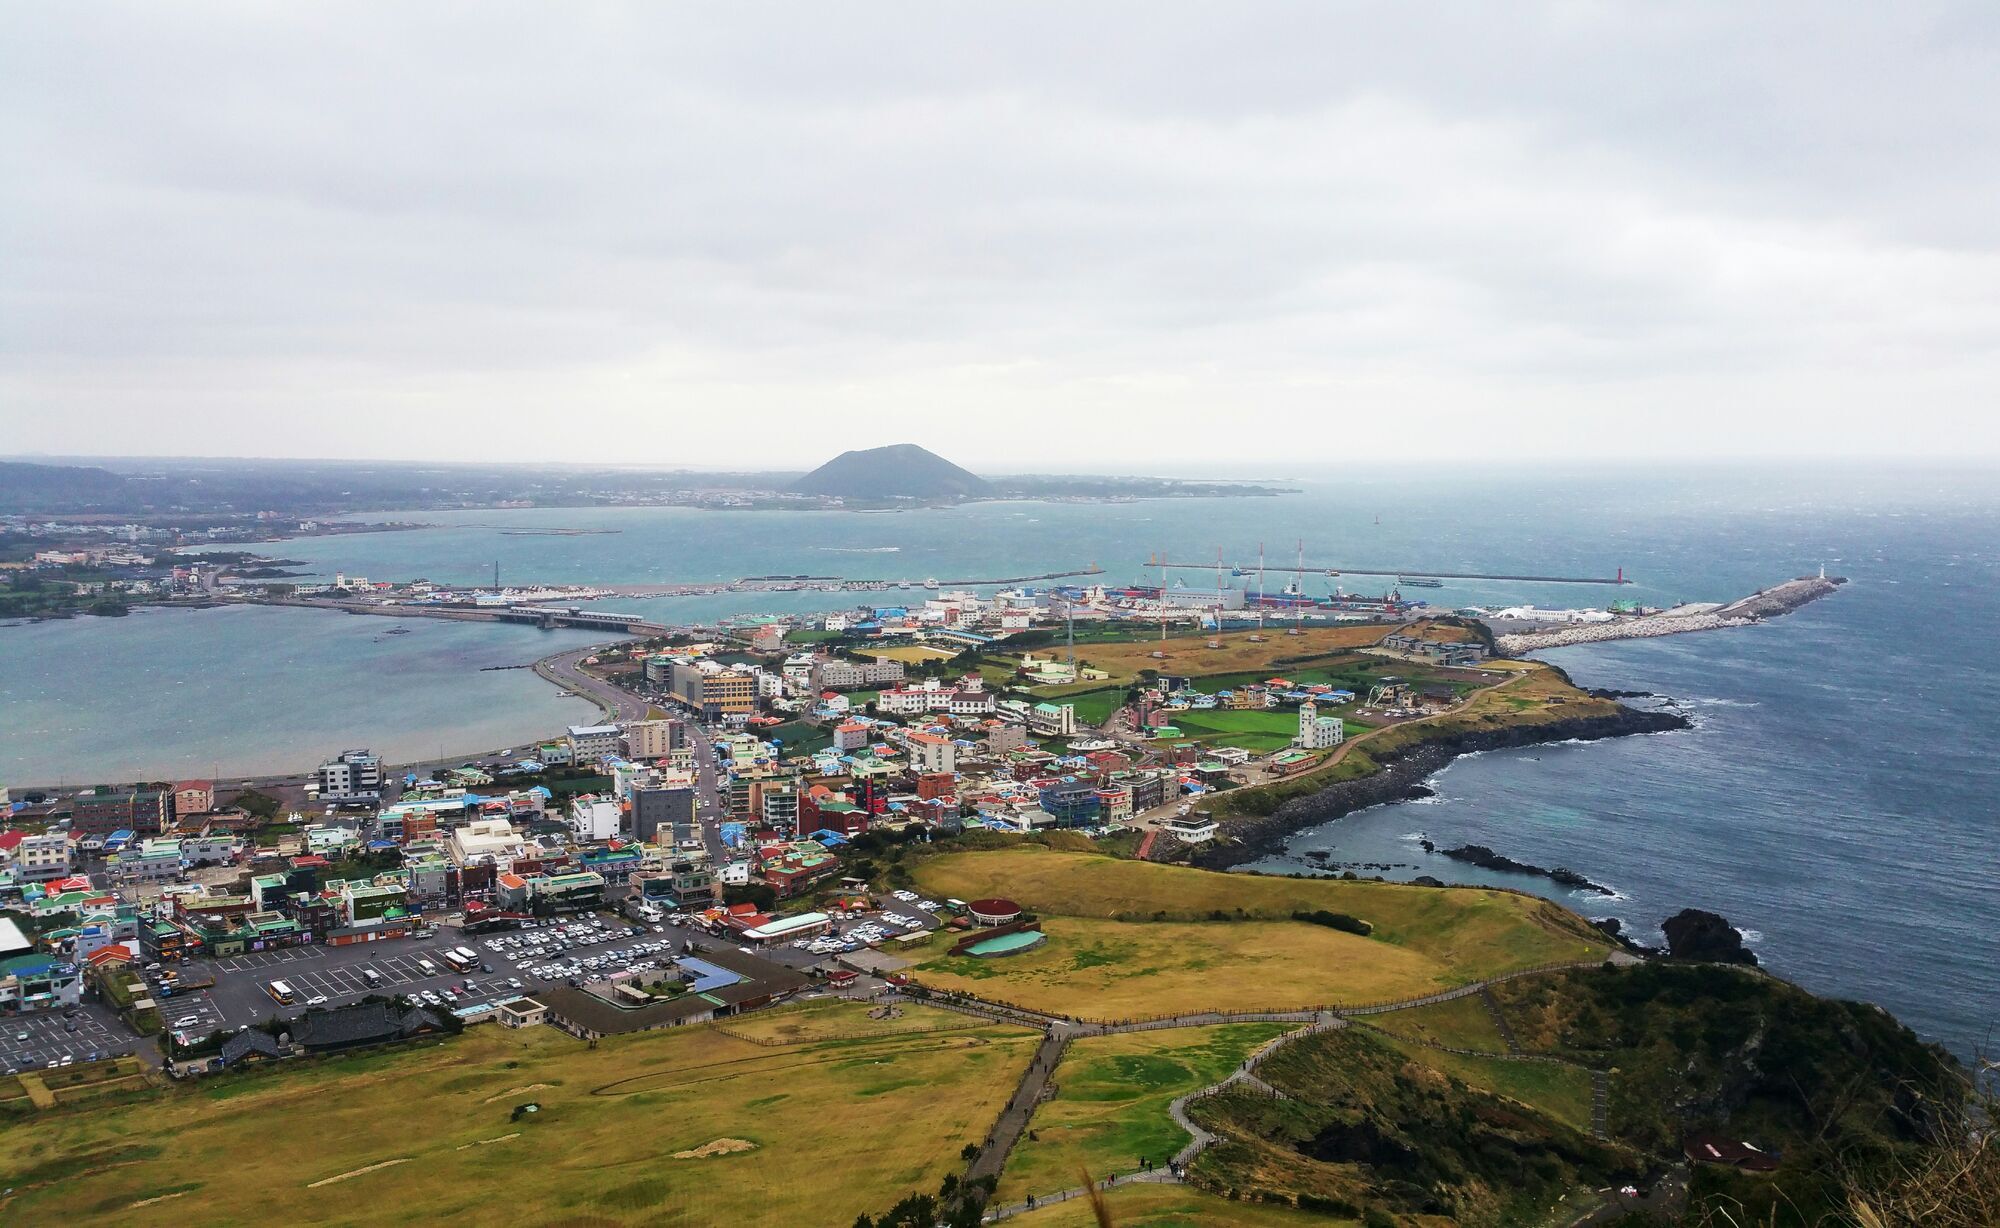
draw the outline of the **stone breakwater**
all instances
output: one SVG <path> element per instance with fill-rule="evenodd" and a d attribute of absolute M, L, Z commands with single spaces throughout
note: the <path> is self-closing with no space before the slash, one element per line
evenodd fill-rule
<path fill-rule="evenodd" d="M 1784 582 L 1722 607 L 1616 619 L 1612 621 L 1498 636 L 1496 643 L 1502 653 L 1516 655 L 1537 650 L 1621 639 L 1658 637 L 1697 631 L 1746 626 L 1787 613 L 1828 594 L 1846 581 L 1842 578 L 1804 577 Z"/>
<path fill-rule="evenodd" d="M 1286 802 L 1269 815 L 1227 820 L 1220 833 L 1226 840 L 1197 848 L 1191 862 L 1204 868 L 1224 869 L 1282 851 L 1293 832 L 1378 804 L 1421 798 L 1431 793 L 1423 781 L 1461 754 L 1572 740 L 1589 740 L 1690 728 L 1688 719 L 1671 711 L 1622 708 L 1615 714 L 1463 733 L 1418 744 L 1396 756 L 1379 760 L 1382 769 L 1365 777 L 1333 783 L 1315 793 Z"/>

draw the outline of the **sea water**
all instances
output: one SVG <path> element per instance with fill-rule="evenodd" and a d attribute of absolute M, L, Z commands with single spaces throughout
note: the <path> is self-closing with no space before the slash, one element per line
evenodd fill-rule
<path fill-rule="evenodd" d="M 723 580 L 779 572 L 909 580 L 999 578 L 1101 563 L 1107 581 L 1156 580 L 1146 557 L 1253 563 L 1262 542 L 1272 589 L 1288 581 L 1302 539 L 1308 563 L 1422 570 L 1631 576 L 1624 589 L 1479 580 L 1411 592 L 1439 606 L 1724 600 L 1823 565 L 1853 582 L 1833 596 L 1764 626 L 1548 652 L 1583 685 L 1658 691 L 1684 705 L 1697 724 L 1690 732 L 1473 756 L 1446 769 L 1429 804 L 1378 807 L 1304 834 L 1266 869 L 1301 870 L 1315 847 L 1339 861 L 1397 862 L 1396 875 L 1494 882 L 1549 894 L 1592 916 L 1617 915 L 1643 938 L 1682 906 L 1710 907 L 1749 931 L 1766 965 L 1817 990 L 1880 1002 L 1928 1036 L 1969 1055 L 2000 1016 L 2000 775 L 2000 656 L 2000 487 L 1991 474 L 1742 469 L 1679 473 L 1456 473 L 1360 460 L 1288 497 L 1094 504 L 999 503 L 883 514 L 622 508 L 402 513 L 435 529 L 289 541 L 269 548 L 319 573 L 479 583 L 500 560 L 503 581 L 610 585 Z M 588 635 L 410 619 L 411 637 L 378 638 L 391 621 L 302 611 L 229 609 L 0 628 L 0 780 L 133 776 L 305 766 L 344 744 L 426 755 L 521 741 L 589 713 L 525 671 L 480 674 L 476 665 L 530 660 Z M 603 602 L 668 621 L 922 599 L 917 589 L 879 594 L 739 594 Z M 1486 873 L 1420 853 L 1420 834 L 1443 846 L 1482 842 L 1526 863 L 1567 866 L 1618 891 L 1618 898 L 1573 895 L 1540 878 Z M 1305 575 L 1306 589 L 1381 592 L 1394 578 Z M 519 536 L 506 528 L 615 528 L 592 536 Z M 1216 583 L 1207 571 L 1178 573 L 1191 588 Z"/>

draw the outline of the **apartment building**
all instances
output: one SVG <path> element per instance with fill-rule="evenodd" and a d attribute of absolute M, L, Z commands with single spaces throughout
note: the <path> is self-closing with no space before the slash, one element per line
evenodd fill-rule
<path fill-rule="evenodd" d="M 674 751 L 688 745 L 684 722 L 670 719 L 633 721 L 624 727 L 625 751 L 632 759 L 651 760 L 667 757 Z"/>
<path fill-rule="evenodd" d="M 382 778 L 381 758 L 365 748 L 344 751 L 335 758 L 321 765 L 316 771 L 320 801 L 338 804 L 373 804 L 380 801 Z"/>

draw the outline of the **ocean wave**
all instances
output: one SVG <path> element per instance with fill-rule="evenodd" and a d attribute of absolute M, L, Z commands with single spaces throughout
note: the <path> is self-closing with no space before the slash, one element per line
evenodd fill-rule
<path fill-rule="evenodd" d="M 1746 928 L 1738 930 L 1745 945 L 1754 945 L 1763 941 L 1765 936 L 1761 931 Z"/>
<path fill-rule="evenodd" d="M 1423 797 L 1403 799 L 1402 804 L 1415 805 L 1433 805 L 1442 804 L 1449 799 L 1433 792 Z"/>
<path fill-rule="evenodd" d="M 1421 831 L 1402 834 L 1399 839 L 1405 842 L 1416 844 L 1423 842 L 1427 837 L 1426 833 Z"/>
<path fill-rule="evenodd" d="M 873 547 L 815 547 L 818 552 L 865 554 L 900 552 L 901 547 L 892 545 Z"/>
<path fill-rule="evenodd" d="M 1756 708 L 1762 706 L 1760 701 L 1710 697 L 1683 697 L 1677 701 L 1683 704 L 1713 707 L 1736 708 Z"/>

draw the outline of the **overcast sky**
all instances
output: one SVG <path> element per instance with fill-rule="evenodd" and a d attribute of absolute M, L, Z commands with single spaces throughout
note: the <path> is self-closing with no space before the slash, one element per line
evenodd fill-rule
<path fill-rule="evenodd" d="M 1982 4 L 1079 4 L 904 5 L 42 4 L 0 4 L 0 452 L 808 464 L 847 447 L 918 441 L 974 469 L 1138 469 L 1206 462 L 1250 471 L 1445 451 L 1496 458 L 2000 455 L 2000 7 Z"/>

